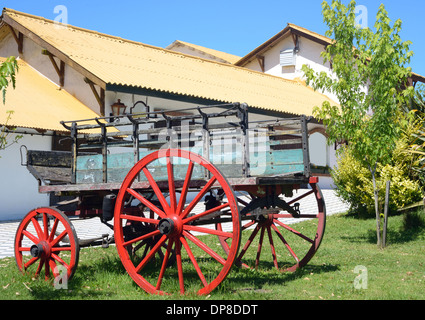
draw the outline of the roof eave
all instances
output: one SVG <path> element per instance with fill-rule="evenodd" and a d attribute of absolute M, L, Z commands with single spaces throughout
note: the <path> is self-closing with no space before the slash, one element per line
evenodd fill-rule
<path fill-rule="evenodd" d="M 24 35 L 32 40 L 37 44 L 44 48 L 59 59 L 67 64 L 71 66 L 77 71 L 94 83 L 105 89 L 106 85 L 105 81 L 104 81 L 83 67 L 61 51 L 44 39 L 35 33 L 25 27 L 12 18 L 4 8 L 3 10 L 3 14 L 1 18 L 1 21 Z"/>
<path fill-rule="evenodd" d="M 235 65 L 239 66 L 243 66 L 250 60 L 258 55 L 260 55 L 266 51 L 271 47 L 275 45 L 275 43 L 279 41 L 287 36 L 291 33 L 308 39 L 318 43 L 322 45 L 326 46 L 332 43 L 332 39 L 325 39 L 325 37 L 320 37 L 315 35 L 308 32 L 304 32 L 301 28 L 289 23 L 288 23 L 286 27 L 281 31 L 259 46 L 236 62 Z"/>

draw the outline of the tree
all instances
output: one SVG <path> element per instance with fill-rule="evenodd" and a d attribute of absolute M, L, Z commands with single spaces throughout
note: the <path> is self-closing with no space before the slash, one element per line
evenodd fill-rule
<path fill-rule="evenodd" d="M 398 119 L 400 112 L 399 106 L 407 101 L 413 92 L 413 88 L 407 86 L 407 79 L 411 73 L 411 69 L 407 66 L 413 53 L 409 48 L 412 42 L 402 42 L 400 35 L 402 22 L 398 19 L 392 24 L 385 7 L 381 4 L 376 16 L 375 31 L 368 28 L 362 28 L 355 25 L 355 16 L 356 1 L 352 1 L 346 6 L 339 0 L 333 0 L 330 6 L 325 0 L 322 4 L 322 12 L 324 21 L 330 29 L 325 34 L 335 40 L 321 53 L 325 63 L 331 62 L 331 73 L 322 72 L 318 73 L 306 65 L 302 67 L 306 78 L 306 83 L 316 90 L 328 91 L 336 95 L 339 101 L 339 106 L 332 105 L 328 102 L 324 102 L 322 106 L 314 108 L 314 115 L 317 119 L 322 120 L 327 129 L 330 144 L 342 140 L 348 141 L 353 156 L 370 170 L 373 182 L 377 228 L 377 245 L 381 245 L 380 230 L 381 226 L 375 175 L 378 162 L 385 165 L 391 159 L 391 155 L 401 131 Z"/>
<path fill-rule="evenodd" d="M 2 93 L 3 100 L 3 104 L 5 104 L 6 96 L 6 92 L 10 82 L 15 89 L 16 81 L 16 74 L 19 68 L 17 61 L 15 57 L 8 57 L 0 66 L 0 85 Z M 0 129 L 0 150 L 2 150 L 14 143 L 21 137 L 19 136 L 15 137 L 12 142 L 8 141 L 9 132 L 7 129 L 7 125 L 13 113 L 14 112 L 10 110 L 6 110 L 6 119 L 4 125 Z"/>

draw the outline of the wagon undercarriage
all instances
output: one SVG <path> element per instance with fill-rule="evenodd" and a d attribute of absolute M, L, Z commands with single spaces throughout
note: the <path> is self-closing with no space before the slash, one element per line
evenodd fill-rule
<path fill-rule="evenodd" d="M 234 264 L 246 268 L 273 267 L 283 271 L 293 271 L 307 264 L 319 247 L 325 229 L 325 206 L 318 184 L 318 179 L 310 176 L 308 149 L 307 121 L 305 117 L 267 121 L 248 122 L 247 105 L 233 104 L 181 110 L 179 116 L 156 112 L 121 117 L 120 122 L 110 123 L 103 118 L 63 123 L 70 129 L 73 146 L 70 153 L 27 151 L 27 167 L 40 182 L 39 192 L 72 197 L 51 208 L 40 208 L 30 211 L 18 228 L 15 243 L 15 255 L 19 270 L 49 277 L 59 275 L 58 267 L 64 268 L 71 279 L 78 264 L 78 248 L 96 243 L 105 246 L 114 242 L 120 258 L 127 272 L 138 285 L 149 293 L 161 294 L 194 292 L 207 295 L 224 280 Z M 100 236 L 92 241 L 79 241 L 71 222 L 67 217 L 71 216 L 98 217 L 115 232 L 112 238 Z M 298 230 L 286 222 L 295 219 L 311 219 L 312 223 L 306 230 Z M 315 204 L 316 212 L 304 212 L 299 203 L 310 198 Z M 219 112 L 207 112 L 219 108 Z"/>

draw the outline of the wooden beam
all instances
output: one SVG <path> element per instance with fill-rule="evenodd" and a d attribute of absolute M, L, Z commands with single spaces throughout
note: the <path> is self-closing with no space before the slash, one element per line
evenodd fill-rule
<path fill-rule="evenodd" d="M 59 77 L 59 82 L 61 87 L 64 87 L 65 75 L 65 64 L 61 59 L 60 61 L 60 65 L 59 67 L 54 57 L 50 52 L 46 50 L 42 50 L 42 54 L 44 54 L 48 56 L 53 66 Z"/>
<path fill-rule="evenodd" d="M 21 54 L 23 53 L 23 34 L 20 32 L 18 32 L 18 36 L 16 33 L 13 27 L 8 24 L 9 29 L 10 29 L 13 36 L 18 45 L 18 53 Z"/>
<path fill-rule="evenodd" d="M 100 112 L 101 116 L 105 116 L 105 91 L 101 86 L 100 89 L 100 93 L 96 90 L 95 85 L 90 79 L 86 78 L 84 80 L 90 87 L 100 107 Z"/>
<path fill-rule="evenodd" d="M 298 35 L 291 32 L 292 39 L 295 47 L 298 47 Z"/>
<path fill-rule="evenodd" d="M 265 70 L 265 60 L 264 56 L 260 55 L 257 55 L 256 57 L 262 71 L 263 73 Z"/>
<path fill-rule="evenodd" d="M 64 53 L 38 35 L 34 33 L 22 25 L 17 22 L 12 18 L 5 13 L 3 16 L 3 22 L 4 22 L 30 39 L 36 43 L 50 52 L 59 59 L 64 62 L 78 72 L 91 81 L 104 89 L 106 87 L 106 83 L 101 79 L 85 68 L 73 60 Z"/>

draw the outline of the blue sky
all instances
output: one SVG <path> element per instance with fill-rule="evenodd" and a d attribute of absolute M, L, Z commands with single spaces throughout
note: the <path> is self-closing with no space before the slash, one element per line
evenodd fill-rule
<path fill-rule="evenodd" d="M 55 20 L 64 12 L 55 11 L 55 7 L 62 5 L 66 7 L 69 24 L 157 46 L 164 47 L 176 40 L 181 40 L 242 56 L 246 54 L 284 28 L 288 22 L 296 24 L 324 35 L 327 28 L 323 21 L 321 13 L 321 0 L 262 0 L 225 0 L 206 1 L 184 0 L 143 0 L 137 1 L 123 0 L 119 1 L 79 0 L 1 0 L 1 6 Z M 373 26 L 378 8 L 381 3 L 385 5 L 390 17 L 393 21 L 399 18 L 403 21 L 402 39 L 413 41 L 411 48 L 415 53 L 411 62 L 412 71 L 425 76 L 425 44 L 423 30 L 423 24 L 425 8 L 425 0 L 358 0 L 356 4 L 366 6 L 369 26 Z"/>

